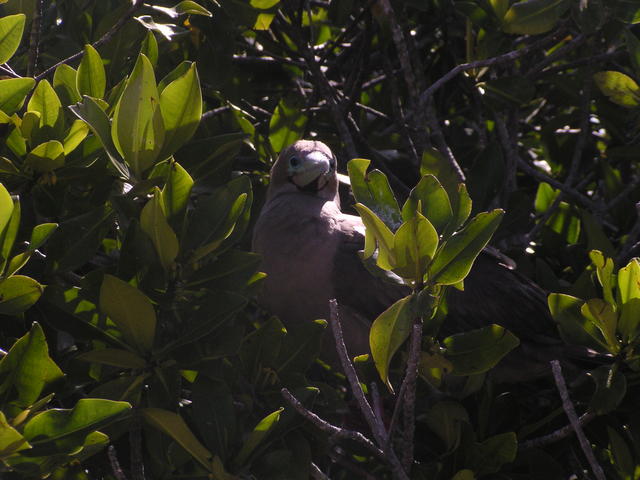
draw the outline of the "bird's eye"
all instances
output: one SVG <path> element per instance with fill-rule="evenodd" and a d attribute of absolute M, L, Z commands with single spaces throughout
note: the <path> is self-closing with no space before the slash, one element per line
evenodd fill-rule
<path fill-rule="evenodd" d="M 290 158 L 290 162 L 289 160 L 291 166 L 294 167 L 298 166 L 300 162 L 298 158 L 294 156 Z"/>

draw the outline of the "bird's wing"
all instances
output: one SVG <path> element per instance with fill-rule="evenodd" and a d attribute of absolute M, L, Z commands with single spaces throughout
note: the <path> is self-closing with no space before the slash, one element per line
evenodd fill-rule
<path fill-rule="evenodd" d="M 337 220 L 337 229 L 339 240 L 333 260 L 333 273 L 332 278 L 334 290 L 338 303 L 346 306 L 372 321 L 383 311 L 396 301 L 410 293 L 410 289 L 403 285 L 386 280 L 371 273 L 364 265 L 358 253 L 364 249 L 364 226 L 360 218 L 355 216 L 343 214 Z"/>
<path fill-rule="evenodd" d="M 483 252 L 477 259 L 470 273 L 464 280 L 464 292 L 451 288 L 447 295 L 448 315 L 441 332 L 445 334 L 456 333 L 493 324 L 498 324 L 511 331 L 522 340 L 542 341 L 546 339 L 557 341 L 557 331 L 555 323 L 551 317 L 547 305 L 545 292 L 529 279 L 497 262 L 491 255 Z"/>

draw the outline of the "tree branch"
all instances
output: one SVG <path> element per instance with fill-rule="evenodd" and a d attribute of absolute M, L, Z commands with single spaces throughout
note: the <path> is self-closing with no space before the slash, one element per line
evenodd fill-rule
<path fill-rule="evenodd" d="M 555 382 L 562 400 L 562 405 L 565 412 L 578 439 L 580 445 L 589 463 L 594 474 L 598 480 L 607 480 L 601 467 L 598 463 L 588 440 L 585 435 L 577 415 L 573 404 L 570 399 L 565 380 L 562 374 L 560 363 L 557 359 L 550 362 Z"/>
<path fill-rule="evenodd" d="M 143 0 L 135 0 L 133 4 L 104 35 L 99 39 L 91 44 L 95 48 L 109 41 L 133 16 L 143 5 Z M 83 56 L 84 54 L 84 49 L 70 56 L 50 67 L 35 77 L 36 82 L 37 81 L 41 80 L 57 69 L 60 65 L 69 63 Z"/>

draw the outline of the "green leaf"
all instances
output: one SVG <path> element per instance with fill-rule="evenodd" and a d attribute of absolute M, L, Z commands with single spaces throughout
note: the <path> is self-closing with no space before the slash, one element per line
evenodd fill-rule
<path fill-rule="evenodd" d="M 623 436 L 611 427 L 607 425 L 607 429 L 609 440 L 609 450 L 612 456 L 612 463 L 616 470 L 620 474 L 619 478 L 630 479 L 634 479 L 636 476 L 636 462 L 633 454 Z M 629 434 L 625 431 L 625 437 Z M 626 428 L 622 427 L 624 432 Z"/>
<path fill-rule="evenodd" d="M 151 30 L 148 30 L 144 40 L 141 45 L 140 53 L 145 55 L 149 60 L 153 68 L 155 69 L 157 65 L 158 55 L 158 44 L 155 36 Z M 158 92 L 161 92 L 160 88 Z"/>
<path fill-rule="evenodd" d="M 598 298 L 594 298 L 587 301 L 581 308 L 581 312 L 584 318 L 589 320 L 599 329 L 607 343 L 610 351 L 613 353 L 618 353 L 620 349 L 616 335 L 616 329 L 618 321 L 618 314 L 613 309 L 612 305 L 603 300 Z"/>
<path fill-rule="evenodd" d="M 459 282 L 467 276 L 477 256 L 486 245 L 497 228 L 505 211 L 497 209 L 490 212 L 480 213 L 475 217 L 461 230 L 448 239 L 437 254 L 430 268 L 428 282 L 435 284 L 451 285 Z"/>
<path fill-rule="evenodd" d="M 236 229 L 236 223 L 240 222 L 241 216 L 245 210 L 248 203 L 248 195 L 242 192 L 231 205 L 225 218 L 223 218 L 223 223 L 218 225 L 218 228 L 212 231 L 213 235 L 209 237 L 210 241 L 195 250 L 189 261 L 195 263 L 199 262 L 208 255 L 216 251 L 222 244 L 225 240 L 229 238 Z"/>
<path fill-rule="evenodd" d="M 420 206 L 420 211 L 439 232 L 443 232 L 445 227 L 451 222 L 453 216 L 453 212 L 448 194 L 435 176 L 426 174 L 412 190 L 402 209 L 402 216 L 405 221 L 413 216 Z"/>
<path fill-rule="evenodd" d="M 153 346 L 156 327 L 156 316 L 154 308 L 149 298 L 138 289 L 115 277 L 107 274 L 104 278 L 100 291 L 100 308 L 119 328 L 128 344 L 136 348 L 139 352 L 146 353 L 150 352 Z"/>
<path fill-rule="evenodd" d="M 375 365 L 382 380 L 387 386 L 392 393 L 393 389 L 388 377 L 389 373 L 389 365 L 393 357 L 397 351 L 410 335 L 413 323 L 416 313 L 412 307 L 410 295 L 397 301 L 378 316 L 374 321 L 370 329 L 369 340 L 371 350 Z"/>
<path fill-rule="evenodd" d="M 596 390 L 589 404 L 589 409 L 593 411 L 598 415 L 603 415 L 612 412 L 617 408 L 624 398 L 627 392 L 627 381 L 625 375 L 618 370 L 617 366 L 611 365 L 601 365 L 589 373 L 596 385 Z"/>
<path fill-rule="evenodd" d="M 466 222 L 470 215 L 472 210 L 472 202 L 465 185 L 463 184 L 458 184 L 453 195 L 450 191 L 448 191 L 453 213 L 453 219 L 447 227 L 443 235 L 444 238 L 448 238 L 452 234 L 461 226 Z"/>
<path fill-rule="evenodd" d="M 83 445 L 88 432 L 95 430 L 111 423 L 132 408 L 128 402 L 121 402 L 103 399 L 89 398 L 84 398 L 79 400 L 72 409 L 51 409 L 36 415 L 25 425 L 23 434 L 35 449 L 41 449 L 46 451 L 53 447 L 59 450 L 70 452 Z"/>
<path fill-rule="evenodd" d="M 206 16 L 211 17 L 212 13 L 194 1 L 190 0 L 184 0 L 176 4 L 173 8 L 154 6 L 152 8 L 163 13 L 164 13 L 172 18 L 176 18 L 184 14 L 192 14 Z"/>
<path fill-rule="evenodd" d="M 15 275 L 0 281 L 0 314 L 9 315 L 17 315 L 22 313 L 36 303 L 44 291 L 44 287 L 33 278 L 20 275 Z"/>
<path fill-rule="evenodd" d="M 498 472 L 504 464 L 514 462 L 518 448 L 518 443 L 516 435 L 513 431 L 493 436 L 481 443 L 477 443 L 471 447 L 469 454 L 468 463 L 470 467 L 478 476 L 490 474 Z"/>
<path fill-rule="evenodd" d="M 600 351 L 604 350 L 608 350 L 606 341 L 603 336 L 599 328 L 590 321 L 584 318 L 581 312 L 582 307 L 585 302 L 578 298 L 569 295 L 553 293 L 549 295 L 548 300 L 549 309 L 554 319 L 558 324 L 560 334 L 564 341 L 570 344 L 583 345 Z"/>
<path fill-rule="evenodd" d="M 29 99 L 27 110 L 38 112 L 40 116 L 37 135 L 30 140 L 34 143 L 38 141 L 42 142 L 54 139 L 61 140 L 64 127 L 64 115 L 61 102 L 53 88 L 47 80 L 43 80 L 38 83 L 30 100 Z"/>
<path fill-rule="evenodd" d="M 79 144 L 85 139 L 89 132 L 89 128 L 88 124 L 81 120 L 77 118 L 72 124 L 63 141 L 64 155 L 66 156 L 76 149 Z"/>
<path fill-rule="evenodd" d="M 93 257 L 107 232 L 113 227 L 114 211 L 107 205 L 103 205 L 61 223 L 48 245 L 48 258 L 53 261 L 54 268 L 58 271 L 65 271 L 72 270 L 83 265 Z"/>
<path fill-rule="evenodd" d="M 161 93 L 167 85 L 186 74 L 191 67 L 192 69 L 193 62 L 183 61 L 164 77 L 160 81 L 158 84 L 158 91 Z"/>
<path fill-rule="evenodd" d="M 284 408 L 280 408 L 263 418 L 249 435 L 243 444 L 240 451 L 233 462 L 239 466 L 243 465 L 252 453 L 265 439 L 277 424 L 280 418 L 280 415 Z"/>
<path fill-rule="evenodd" d="M 183 215 L 186 209 L 194 182 L 192 178 L 189 174 L 181 165 L 174 161 L 169 161 L 166 165 L 166 182 L 161 194 L 164 211 L 168 220 L 172 221 Z"/>
<path fill-rule="evenodd" d="M 193 63 L 185 74 L 172 81 L 162 91 L 160 98 L 160 106 L 165 129 L 164 144 L 159 158 L 166 158 L 172 154 L 192 137 L 198 127 L 202 113 L 202 99 L 199 81 L 195 63 Z"/>
<path fill-rule="evenodd" d="M 31 91 L 35 84 L 35 80 L 32 78 L 12 78 L 0 80 L 0 110 L 10 116 L 21 108 L 28 93 Z"/>
<path fill-rule="evenodd" d="M 207 471 L 211 471 L 211 465 L 212 455 L 200 442 L 195 436 L 181 417 L 173 412 L 157 408 L 144 408 L 141 411 L 143 417 L 150 425 L 163 432 L 175 441 L 198 461 Z"/>
<path fill-rule="evenodd" d="M 494 324 L 483 328 L 453 335 L 444 339 L 443 343 L 447 349 L 445 357 L 454 365 L 452 374 L 462 376 L 483 373 L 491 369 L 508 353 L 519 345 L 519 339 L 510 332 L 502 327 Z"/>
<path fill-rule="evenodd" d="M 593 250 L 588 254 L 591 260 L 596 269 L 598 279 L 602 288 L 603 296 L 605 301 L 612 305 L 615 305 L 615 301 L 613 293 L 613 284 L 615 281 L 615 277 L 613 273 L 614 267 L 614 263 L 612 258 L 606 258 L 603 253 L 597 250 Z"/>
<path fill-rule="evenodd" d="M 72 67 L 66 64 L 63 64 L 56 68 L 53 79 L 53 87 L 64 105 L 70 105 L 81 101 L 81 97 L 76 87 L 77 81 L 77 71 Z"/>
<path fill-rule="evenodd" d="M 19 14 L 15 15 L 10 15 L 0 18 L 0 64 L 3 64 L 9 61 L 18 48 L 22 39 L 26 17 L 24 14 Z"/>
<path fill-rule="evenodd" d="M 21 209 L 19 200 L 17 199 L 11 201 L 12 206 L 9 220 L 6 220 L 5 216 L 8 211 L 8 205 L 5 195 L 9 196 L 5 188 L 0 183 L 0 269 L 0 273 L 4 272 L 16 238 L 20 225 Z"/>
<path fill-rule="evenodd" d="M 615 71 L 602 71 L 594 74 L 593 79 L 600 90 L 605 95 L 613 102 L 624 107 L 636 107 L 640 105 L 640 88 L 636 82 L 630 77 L 623 73 Z"/>
<path fill-rule="evenodd" d="M 8 423 L 4 414 L 1 410 L 0 412 L 0 459 L 3 459 L 14 453 L 31 447 L 25 438 L 15 429 Z"/>
<path fill-rule="evenodd" d="M 79 360 L 112 366 L 120 368 L 131 369 L 142 369 L 148 364 L 145 360 L 136 354 L 127 350 L 112 348 L 103 348 L 105 349 L 94 350 L 77 355 L 75 358 Z"/>
<path fill-rule="evenodd" d="M 34 323 L 29 332 L 15 342 L 7 354 L 0 361 L 0 391 L 7 399 L 7 393 L 14 390 L 9 397 L 14 408 L 21 410 L 30 406 L 39 399 L 44 388 L 49 386 L 63 377 L 63 373 L 49 356 L 48 345 L 42 329 L 39 324 Z"/>
<path fill-rule="evenodd" d="M 626 29 L 624 31 L 625 42 L 631 63 L 633 66 L 636 76 L 640 74 L 640 41 L 630 30 Z"/>
<path fill-rule="evenodd" d="M 84 54 L 77 71 L 76 82 L 77 91 L 83 96 L 85 95 L 97 98 L 103 98 L 106 87 L 106 75 L 104 65 L 99 53 L 92 45 L 87 44 L 84 48 Z"/>
<path fill-rule="evenodd" d="M 91 97 L 84 97 L 83 102 L 69 108 L 76 116 L 87 124 L 95 135 L 99 138 L 112 164 L 124 179 L 129 179 L 129 172 L 122 157 L 117 150 L 113 142 L 111 135 L 111 126 L 107 115 Z"/>
<path fill-rule="evenodd" d="M 5 185 L 0 184 L 0 231 L 4 231 L 10 220 L 13 214 L 14 208 L 14 202 L 11 197 L 9 193 L 4 186 Z"/>
<path fill-rule="evenodd" d="M 49 172 L 62 167 L 65 163 L 64 147 L 58 140 L 52 140 L 41 144 L 32 149 L 27 156 L 24 163 L 26 167 L 38 173 L 42 173 Z"/>
<path fill-rule="evenodd" d="M 432 260 L 438 246 L 438 233 L 432 224 L 421 214 L 417 212 L 414 217 L 403 223 L 394 235 L 394 245 L 393 249 L 396 262 L 394 268 L 394 272 L 404 278 L 410 279 L 418 283 L 421 281 L 426 272 L 427 266 Z"/>
<path fill-rule="evenodd" d="M 370 239 L 374 239 L 378 247 L 378 256 L 375 263 L 381 268 L 385 270 L 392 270 L 395 266 L 395 262 L 393 246 L 394 246 L 394 236 L 385 223 L 372 211 L 363 204 L 357 203 L 355 207 L 361 217 L 366 229 L 365 248 L 364 259 L 370 258 L 374 252 L 374 244 Z"/>
<path fill-rule="evenodd" d="M 262 9 L 269 9 L 273 7 L 278 4 L 281 0 L 251 0 L 250 5 L 255 8 Z"/>
<path fill-rule="evenodd" d="M 364 159 L 352 159 L 347 165 L 352 191 L 357 202 L 365 206 L 377 215 L 377 217 L 383 221 L 386 226 L 395 231 L 402 222 L 402 216 L 395 197 L 391 189 L 386 176 L 382 172 L 375 170 L 368 173 L 366 171 L 371 161 Z"/>
<path fill-rule="evenodd" d="M 120 99 L 114 111 L 111 129 L 111 134 L 115 147 L 124 158 L 126 162 L 133 170 L 136 178 L 140 179 L 143 171 L 152 166 L 161 151 L 165 136 L 165 131 L 160 106 L 160 102 L 154 74 L 151 64 L 145 55 L 140 54 Z"/>
<path fill-rule="evenodd" d="M 560 16 L 568 5 L 566 0 L 523 0 L 513 4 L 506 13 L 503 19 L 502 26 L 503 30 L 507 33 L 523 35 L 535 35 L 545 33 L 554 28 Z"/>
<path fill-rule="evenodd" d="M 169 225 L 163 209 L 160 189 L 156 187 L 153 198 L 143 207 L 140 218 L 140 225 L 143 231 L 149 236 L 153 243 L 163 268 L 167 271 L 172 269 L 179 251 L 179 246 L 177 238 L 174 232 Z"/>
<path fill-rule="evenodd" d="M 637 258 L 633 258 L 627 265 L 618 271 L 618 289 L 620 297 L 620 315 L 618 328 L 624 340 L 628 342 L 634 340 L 637 336 L 639 332 L 640 320 L 640 263 Z"/>
<path fill-rule="evenodd" d="M 462 405 L 456 402 L 444 400 L 446 401 L 440 401 L 427 410 L 424 415 L 424 421 L 432 432 L 436 434 L 444 444 L 446 452 L 452 452 L 460 445 L 463 425 L 469 422 L 469 415 Z"/>
<path fill-rule="evenodd" d="M 260 31 L 268 30 L 272 22 L 275 17 L 275 14 L 269 13 L 259 13 L 253 26 L 253 29 Z"/>
<path fill-rule="evenodd" d="M 46 223 L 35 226 L 32 231 L 30 240 L 26 251 L 12 258 L 5 274 L 8 276 L 16 273 L 21 268 L 22 268 L 37 249 L 44 244 L 49 237 L 56 231 L 58 224 L 54 223 Z"/>
<path fill-rule="evenodd" d="M 303 114 L 302 110 L 297 103 L 287 97 L 283 97 L 276 107 L 270 119 L 269 126 L 269 141 L 272 147 L 275 152 L 280 152 L 297 140 L 301 139 L 304 134 L 305 127 L 307 122 L 307 116 Z"/>

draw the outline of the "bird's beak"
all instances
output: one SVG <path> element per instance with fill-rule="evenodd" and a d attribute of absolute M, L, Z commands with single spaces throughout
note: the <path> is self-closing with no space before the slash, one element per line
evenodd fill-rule
<path fill-rule="evenodd" d="M 325 177 L 325 185 L 328 180 L 328 176 L 333 173 L 335 166 L 335 161 L 331 158 L 327 157 L 323 152 L 317 151 L 313 151 L 301 158 L 299 165 L 293 166 L 289 166 L 288 171 L 290 180 L 300 188 L 306 187 L 318 180 L 318 190 L 324 186 L 320 184 L 321 177 Z"/>

